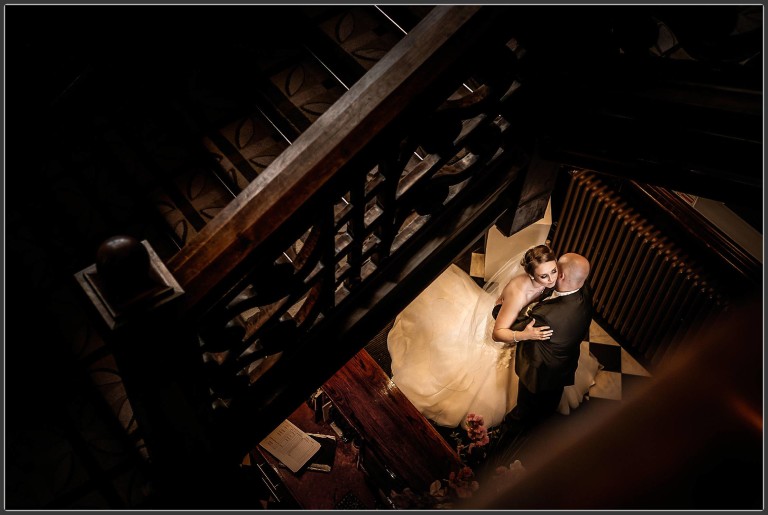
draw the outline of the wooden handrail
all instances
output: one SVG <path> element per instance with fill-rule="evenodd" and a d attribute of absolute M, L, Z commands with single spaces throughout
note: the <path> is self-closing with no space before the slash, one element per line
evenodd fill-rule
<path fill-rule="evenodd" d="M 395 47 L 250 184 L 191 241 L 169 261 L 169 268 L 187 293 L 184 310 L 194 309 L 202 299 L 239 266 L 252 249 L 259 246 L 301 206 L 337 173 L 340 168 L 392 122 L 414 98 L 427 89 L 433 77 L 441 73 L 467 50 L 470 36 L 476 34 L 480 8 L 476 6 L 451 7 L 441 6 L 435 8 L 410 34 Z"/>
<path fill-rule="evenodd" d="M 743 295 L 746 289 L 759 289 L 759 283 L 755 279 L 762 275 L 762 264 L 671 190 L 657 186 L 631 181 L 632 188 L 649 202 L 654 211 L 664 215 L 676 225 L 678 231 L 683 233 L 704 252 L 709 254 L 709 260 L 722 270 L 721 274 L 726 280 L 722 282 L 732 292 Z"/>

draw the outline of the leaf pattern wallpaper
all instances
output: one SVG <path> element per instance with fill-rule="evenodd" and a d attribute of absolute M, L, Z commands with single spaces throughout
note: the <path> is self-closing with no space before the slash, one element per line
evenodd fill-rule
<path fill-rule="evenodd" d="M 321 29 L 328 35 L 346 52 L 358 61 L 365 69 L 369 69 L 375 64 L 401 39 L 402 35 L 398 33 L 390 26 L 385 25 L 382 17 L 376 17 L 370 10 L 359 7 L 354 7 L 321 25 Z"/>

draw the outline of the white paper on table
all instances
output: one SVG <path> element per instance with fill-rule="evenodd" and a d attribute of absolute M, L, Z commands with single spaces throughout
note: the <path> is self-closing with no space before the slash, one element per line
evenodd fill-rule
<path fill-rule="evenodd" d="M 312 438 L 288 420 L 285 420 L 259 444 L 290 469 L 294 473 L 298 472 L 321 447 L 321 444 Z"/>

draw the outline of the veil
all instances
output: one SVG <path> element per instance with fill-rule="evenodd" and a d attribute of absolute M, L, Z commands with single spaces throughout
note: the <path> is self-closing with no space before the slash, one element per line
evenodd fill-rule
<path fill-rule="evenodd" d="M 504 347 L 504 344 L 493 341 L 492 334 L 495 321 L 491 313 L 503 289 L 513 277 L 522 273 L 521 260 L 528 249 L 524 249 L 509 259 L 484 283 L 482 296 L 480 295 L 473 311 L 471 325 L 475 343 L 492 346 L 496 348 Z"/>

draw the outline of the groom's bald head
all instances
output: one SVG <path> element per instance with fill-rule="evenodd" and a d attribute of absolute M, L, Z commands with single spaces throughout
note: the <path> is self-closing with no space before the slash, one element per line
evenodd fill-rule
<path fill-rule="evenodd" d="M 567 253 L 560 256 L 558 260 L 558 279 L 556 287 L 557 291 L 571 291 L 582 287 L 586 281 L 589 274 L 590 268 L 589 262 L 585 257 L 575 253 Z"/>

